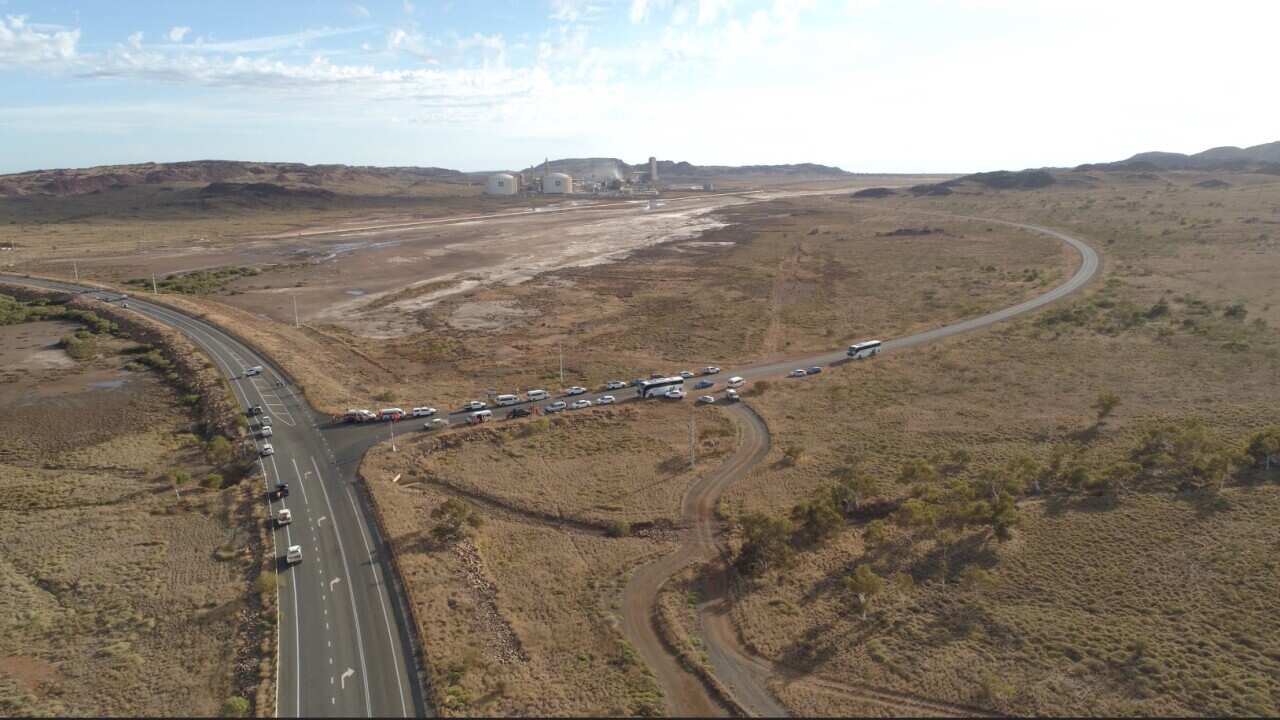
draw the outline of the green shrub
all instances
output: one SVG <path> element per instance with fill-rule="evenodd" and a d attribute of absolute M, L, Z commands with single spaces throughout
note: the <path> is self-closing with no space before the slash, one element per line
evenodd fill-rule
<path fill-rule="evenodd" d="M 234 696 L 227 699 L 222 706 L 222 715 L 226 717 L 244 717 L 248 715 L 250 708 L 250 703 L 246 698 L 238 696 Z"/>

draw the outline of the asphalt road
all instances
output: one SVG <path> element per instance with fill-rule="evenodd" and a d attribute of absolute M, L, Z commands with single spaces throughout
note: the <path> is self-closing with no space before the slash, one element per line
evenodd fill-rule
<path fill-rule="evenodd" d="M 278 574 L 279 644 L 276 715 L 282 717 L 364 717 L 425 716 L 430 711 L 422 695 L 401 598 L 388 578 L 392 577 L 375 524 L 354 484 L 359 457 L 377 438 L 367 438 L 366 446 L 335 453 L 317 427 L 317 417 L 292 386 L 276 384 L 285 375 L 264 357 L 211 324 L 137 297 L 128 297 L 128 308 L 179 330 L 207 353 L 228 379 L 242 407 L 262 406 L 273 422 L 273 455 L 258 459 L 263 480 L 263 501 L 269 503 L 271 516 L 286 506 L 292 511 L 292 523 L 272 531 Z M 5 278 L 9 282 L 72 292 L 84 289 L 74 284 L 27 278 Z M 271 502 L 266 492 L 278 482 L 289 482 L 291 495 Z M 300 544 L 304 561 L 291 567 L 283 563 L 287 547 Z M 94 290 L 90 296 L 119 303 L 116 293 Z M 260 376 L 244 377 L 244 370 L 259 364 L 267 370 Z"/>
<path fill-rule="evenodd" d="M 180 330 L 209 353 L 230 379 L 243 406 L 262 405 L 274 421 L 274 455 L 262 460 L 264 492 L 278 481 L 289 482 L 294 491 L 288 499 L 270 504 L 272 513 L 287 504 L 294 514 L 293 524 L 273 532 L 280 564 L 280 644 L 277 712 L 278 716 L 401 716 L 426 714 L 401 598 L 387 579 L 391 575 L 372 516 L 353 487 L 359 462 L 369 448 L 400 433 L 422 431 L 423 419 L 349 426 L 314 413 L 290 385 L 276 387 L 274 379 L 286 377 L 271 361 L 211 324 L 134 295 L 128 299 L 129 308 Z M 883 343 L 882 351 L 902 349 L 982 328 L 1036 309 L 1078 290 L 1091 279 L 1099 267 L 1098 255 L 1088 244 L 1063 232 L 1038 226 L 984 218 L 971 218 L 1052 236 L 1079 251 L 1082 265 L 1068 281 L 1035 298 L 989 314 Z M 695 522 L 696 542 L 679 552 L 680 557 L 656 561 L 649 574 L 657 582 L 691 560 L 706 556 L 714 544 L 710 528 L 695 511 L 741 474 L 732 473 L 691 488 L 683 511 Z M 793 367 L 839 366 L 849 361 L 844 349 L 727 370 L 713 377 L 717 387 L 704 392 L 692 389 L 698 377 L 686 382 L 687 403 L 703 393 L 722 397 L 726 378 L 737 375 L 751 381 L 786 375 Z M 731 682 L 731 692 L 752 709 L 774 715 L 776 708 L 764 689 Z M 81 288 L 70 283 L 15 277 L 11 282 L 70 291 Z M 634 389 L 589 392 L 574 399 L 615 395 L 620 402 L 637 402 Z M 282 563 L 286 546 L 302 545 L 305 561 L 291 569 Z M 719 674 L 748 676 L 729 669 L 734 658 L 716 651 L 711 656 Z M 258 364 L 268 369 L 262 377 L 243 378 L 243 370 Z M 448 414 L 452 427 L 465 422 L 466 411 L 455 410 Z M 697 702 L 695 713 L 715 713 L 720 707 Z M 500 421 L 511 408 L 494 408 L 494 419 Z M 119 296 L 100 290 L 94 294 L 107 301 Z M 649 595 L 647 587 L 631 594 L 638 599 Z M 551 401 L 518 404 L 541 407 Z"/>

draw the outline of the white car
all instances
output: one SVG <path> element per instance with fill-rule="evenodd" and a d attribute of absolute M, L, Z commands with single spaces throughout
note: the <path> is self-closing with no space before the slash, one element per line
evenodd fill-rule
<path fill-rule="evenodd" d="M 270 417 L 265 415 L 261 415 L 259 419 L 259 425 L 264 428 L 272 426 L 272 421 Z"/>
<path fill-rule="evenodd" d="M 292 520 L 291 511 L 286 508 L 278 511 L 275 520 L 276 527 L 281 527 L 290 524 Z"/>
<path fill-rule="evenodd" d="M 596 404 L 599 405 L 604 405 L 613 404 L 616 402 L 616 398 L 612 395 L 603 395 L 597 399 Z"/>
<path fill-rule="evenodd" d="M 573 402 L 569 407 L 571 409 L 581 409 L 588 408 L 592 406 L 592 402 L 587 399 L 581 399 Z"/>
<path fill-rule="evenodd" d="M 673 388 L 666 392 L 664 396 L 665 398 L 675 400 L 683 400 L 685 397 L 685 392 L 679 388 Z"/>
<path fill-rule="evenodd" d="M 730 389 L 725 391 L 725 397 L 726 401 L 731 402 L 736 402 L 740 399 L 738 394 L 736 390 Z"/>
<path fill-rule="evenodd" d="M 273 431 L 272 427 L 268 425 L 260 428 L 259 433 L 259 437 L 263 438 L 267 438 L 273 436 Z"/>
<path fill-rule="evenodd" d="M 565 392 L 565 396 L 573 396 L 583 394 L 587 392 L 586 388 L 579 386 L 575 386 L 568 388 Z"/>
<path fill-rule="evenodd" d="M 702 369 L 702 375 L 710 375 L 717 374 L 721 372 L 721 368 L 714 366 L 707 366 Z"/>
<path fill-rule="evenodd" d="M 247 377 L 259 375 L 263 372 L 263 366 L 254 366 L 249 368 L 244 371 L 244 376 Z"/>
<path fill-rule="evenodd" d="M 805 377 L 809 374 L 805 369 L 801 368 L 792 370 L 789 374 L 789 377 L 795 378 L 800 377 Z"/>
<path fill-rule="evenodd" d="M 270 456 L 274 454 L 274 450 L 273 446 L 269 443 L 265 443 L 261 449 L 260 453 L 262 457 Z"/>
<path fill-rule="evenodd" d="M 416 407 L 411 410 L 411 417 L 429 417 L 434 415 L 438 412 L 435 408 L 429 407 Z"/>
<path fill-rule="evenodd" d="M 447 419 L 441 418 L 435 418 L 424 423 L 424 430 L 431 430 L 448 426 L 449 423 Z"/>
<path fill-rule="evenodd" d="M 302 547 L 299 545 L 292 545 L 287 549 L 286 560 L 287 564 L 292 565 L 300 563 L 302 560 Z"/>
<path fill-rule="evenodd" d="M 694 377 L 694 373 L 690 371 L 686 370 L 679 371 L 679 376 L 683 378 L 688 379 Z"/>
<path fill-rule="evenodd" d="M 605 387 L 610 390 L 622 389 L 627 387 L 627 383 L 623 381 L 617 380 L 612 380 L 607 383 Z"/>
<path fill-rule="evenodd" d="M 698 398 L 697 402 L 703 404 L 711 404 L 715 402 L 714 396 L 709 395 L 705 395 Z"/>
<path fill-rule="evenodd" d="M 470 411 L 476 411 L 486 409 L 487 405 L 485 402 L 477 400 L 472 400 L 464 405 L 464 409 Z"/>
<path fill-rule="evenodd" d="M 543 408 L 545 412 L 550 413 L 560 412 L 568 408 L 568 404 L 563 401 L 557 401 L 547 405 Z"/>

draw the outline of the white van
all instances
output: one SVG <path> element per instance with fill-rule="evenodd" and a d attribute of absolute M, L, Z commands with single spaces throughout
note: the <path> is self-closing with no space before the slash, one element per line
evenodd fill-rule
<path fill-rule="evenodd" d="M 471 413 L 467 418 L 467 422 L 470 424 L 478 424 L 489 421 L 492 416 L 492 411 L 488 410 L 481 410 Z"/>
<path fill-rule="evenodd" d="M 518 395 L 508 394 L 505 394 L 496 396 L 495 401 L 498 406 L 508 406 L 517 404 L 519 401 Z"/>
<path fill-rule="evenodd" d="M 734 376 L 728 379 L 728 387 L 733 388 L 737 388 L 742 387 L 745 383 L 745 379 L 739 376 Z"/>
<path fill-rule="evenodd" d="M 530 401 L 539 401 L 548 399 L 549 395 L 546 390 L 536 389 L 534 390 L 529 390 L 527 394 L 527 399 Z"/>

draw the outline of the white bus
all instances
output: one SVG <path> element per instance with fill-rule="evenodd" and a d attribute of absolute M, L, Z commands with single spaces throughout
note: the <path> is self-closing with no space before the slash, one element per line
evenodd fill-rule
<path fill-rule="evenodd" d="M 511 394 L 496 395 L 495 401 L 498 406 L 508 406 L 517 404 L 519 402 L 519 398 L 515 395 Z"/>
<path fill-rule="evenodd" d="M 684 383 L 685 378 L 678 376 L 669 377 L 646 380 L 643 380 L 636 384 L 637 390 L 637 397 L 641 399 L 656 397 L 663 397 L 669 391 L 674 388 L 682 388 Z"/>
<path fill-rule="evenodd" d="M 871 357 L 880 353 L 882 345 L 882 342 L 878 340 L 871 340 L 857 343 L 849 346 L 847 353 L 848 357 L 855 359 L 861 359 Z"/>

